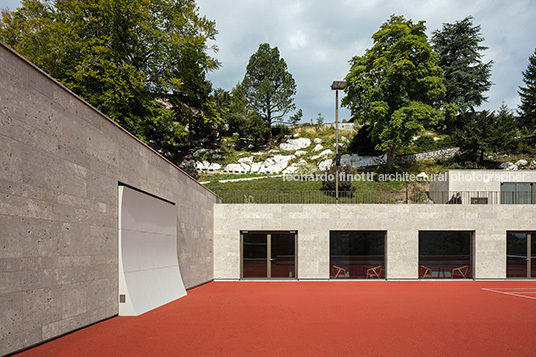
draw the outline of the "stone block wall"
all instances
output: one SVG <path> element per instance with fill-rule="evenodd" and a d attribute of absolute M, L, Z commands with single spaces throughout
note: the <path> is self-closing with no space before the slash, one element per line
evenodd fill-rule
<path fill-rule="evenodd" d="M 215 206 L 214 237 L 214 279 L 240 279 L 240 231 L 272 231 L 283 230 L 296 231 L 298 238 L 298 279 L 329 279 L 329 230 L 363 230 L 386 231 L 386 279 L 418 279 L 418 247 L 419 231 L 474 231 L 473 270 L 475 279 L 506 279 L 506 241 L 507 231 L 536 231 L 536 205 L 444 205 L 364 204 L 360 205 L 342 204 L 309 204 L 305 205 L 291 204 L 221 204 Z"/>
<path fill-rule="evenodd" d="M 0 355 L 15 351 L 118 314 L 118 186 L 120 182 L 175 203 L 177 208 L 177 231 L 179 263 L 186 288 L 212 280 L 213 274 L 213 208 L 217 197 L 170 163 L 0 42 L 0 328 Z"/>

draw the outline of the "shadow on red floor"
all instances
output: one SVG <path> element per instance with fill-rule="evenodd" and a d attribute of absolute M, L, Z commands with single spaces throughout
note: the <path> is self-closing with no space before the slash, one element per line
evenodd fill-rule
<path fill-rule="evenodd" d="M 522 356 L 536 354 L 536 282 L 518 281 L 494 282 L 435 282 L 431 281 L 389 282 L 214 282 L 189 291 L 186 297 L 137 317 L 118 317 L 102 322 L 23 352 L 23 356 L 309 356 L 444 356 Z"/>

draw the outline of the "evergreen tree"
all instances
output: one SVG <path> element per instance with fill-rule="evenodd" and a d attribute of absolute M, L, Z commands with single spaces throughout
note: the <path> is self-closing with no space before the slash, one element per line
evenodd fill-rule
<path fill-rule="evenodd" d="M 484 111 L 477 113 L 471 113 L 466 116 L 466 123 L 462 129 L 458 131 L 456 137 L 459 145 L 464 153 L 477 160 L 483 164 L 485 154 L 490 153 L 503 152 L 507 153 L 513 151 L 516 147 L 517 142 L 515 138 L 516 134 L 516 119 L 510 110 L 503 104 L 496 115 L 494 112 Z"/>
<path fill-rule="evenodd" d="M 529 58 L 529 63 L 526 71 L 523 72 L 523 81 L 527 87 L 520 87 L 519 92 L 521 104 L 519 106 L 518 111 L 521 117 L 521 120 L 526 123 L 529 122 L 536 124 L 536 50 Z"/>
<path fill-rule="evenodd" d="M 461 114 L 472 111 L 488 99 L 483 94 L 488 91 L 492 84 L 490 80 L 493 60 L 483 64 L 481 52 L 488 48 L 480 44 L 484 39 L 480 33 L 480 26 L 473 25 L 473 18 L 470 16 L 453 24 L 445 23 L 442 29 L 433 32 L 431 40 L 435 51 L 439 56 L 439 65 L 443 70 L 443 74 L 446 93 L 442 103 L 452 103 L 458 106 Z"/>
<path fill-rule="evenodd" d="M 269 44 L 265 43 L 259 46 L 258 51 L 251 56 L 246 71 L 242 84 L 249 106 L 254 109 L 257 114 L 264 122 L 268 130 L 268 143 L 270 146 L 272 139 L 272 134 L 270 129 L 274 120 L 280 120 L 289 112 L 295 109 L 294 100 L 293 96 L 296 94 L 296 85 L 292 76 L 287 70 L 287 65 L 284 59 L 280 58 L 280 54 L 277 47 L 271 48 Z"/>
<path fill-rule="evenodd" d="M 242 83 L 239 83 L 232 89 L 228 114 L 226 120 L 229 126 L 229 132 L 232 134 L 237 133 L 240 139 L 237 144 L 237 148 L 247 148 L 251 145 L 256 147 L 263 143 L 268 134 L 269 128 L 255 110 L 250 107 Z"/>

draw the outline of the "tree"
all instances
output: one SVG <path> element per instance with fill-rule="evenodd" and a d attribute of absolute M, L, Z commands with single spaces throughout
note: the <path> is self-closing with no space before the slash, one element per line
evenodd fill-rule
<path fill-rule="evenodd" d="M 321 126 L 324 123 L 325 119 L 320 112 L 319 112 L 316 119 L 315 118 L 316 124 L 317 126 Z"/>
<path fill-rule="evenodd" d="M 288 113 L 295 108 L 293 96 L 296 94 L 296 85 L 292 76 L 287 70 L 287 65 L 283 58 L 280 58 L 280 54 L 277 47 L 271 48 L 269 44 L 265 43 L 260 45 L 257 51 L 250 58 L 242 84 L 245 92 L 248 103 L 256 112 L 263 121 L 268 129 L 268 143 L 270 146 L 272 141 L 271 126 L 273 121 L 281 119 Z"/>
<path fill-rule="evenodd" d="M 240 140 L 238 144 L 238 148 L 248 148 L 251 144 L 255 147 L 264 142 L 258 140 L 267 137 L 270 128 L 266 126 L 256 111 L 255 111 L 249 106 L 242 83 L 238 83 L 231 91 L 229 110 L 226 120 L 229 126 L 229 131 L 231 134 L 238 133 Z"/>
<path fill-rule="evenodd" d="M 484 40 L 480 33 L 480 26 L 473 25 L 473 18 L 470 16 L 453 24 L 445 23 L 441 30 L 433 31 L 431 40 L 434 50 L 439 56 L 440 60 L 438 64 L 443 70 L 443 74 L 446 93 L 443 103 L 452 103 L 458 106 L 461 114 L 470 112 L 487 100 L 483 93 L 488 91 L 492 84 L 490 80 L 493 60 L 483 64 L 481 52 L 488 48 L 479 44 Z"/>
<path fill-rule="evenodd" d="M 219 121 L 218 115 L 209 100 L 211 86 L 205 77 L 206 73 L 219 67 L 219 63 L 208 55 L 207 41 L 214 38 L 217 32 L 214 23 L 199 15 L 194 0 L 131 0 L 101 1 L 55 0 L 51 1 L 23 0 L 21 8 L 14 12 L 3 11 L 0 23 L 0 39 L 16 50 L 116 122 L 174 162 L 179 163 L 179 149 L 184 146 L 185 136 L 195 130 L 199 122 L 209 123 Z"/>
<path fill-rule="evenodd" d="M 510 152 L 515 149 L 517 142 L 515 138 L 516 130 L 516 119 L 510 110 L 503 104 L 500 108 L 497 114 L 488 111 L 484 111 L 467 115 L 467 121 L 463 128 L 457 132 L 456 137 L 459 145 L 464 153 L 475 159 L 478 159 L 479 163 L 483 163 L 485 154 L 493 152 Z"/>
<path fill-rule="evenodd" d="M 289 124 L 292 126 L 298 126 L 303 116 L 303 112 L 302 109 L 299 109 L 294 115 L 290 116 L 289 120 Z"/>
<path fill-rule="evenodd" d="M 374 41 L 373 47 L 367 50 L 365 55 L 353 57 L 350 71 L 346 77 L 347 85 L 343 105 L 351 109 L 352 115 L 357 118 L 359 123 L 370 125 L 371 131 L 369 136 L 377 149 L 387 153 L 387 173 L 393 168 L 396 150 L 409 144 L 414 135 L 423 129 L 423 123 L 437 124 L 444 120 L 444 112 L 435 106 L 445 95 L 441 69 L 437 64 L 439 60 L 427 40 L 424 22 L 415 23 L 400 16 L 393 15 L 372 37 Z M 448 105 L 446 114 L 450 115 L 454 109 Z"/>
<path fill-rule="evenodd" d="M 520 87 L 518 92 L 520 96 L 521 103 L 519 106 L 518 111 L 521 117 L 521 120 L 526 123 L 529 122 L 536 124 L 536 49 L 533 54 L 529 58 L 529 63 L 526 71 L 523 72 L 523 81 L 527 87 Z"/>

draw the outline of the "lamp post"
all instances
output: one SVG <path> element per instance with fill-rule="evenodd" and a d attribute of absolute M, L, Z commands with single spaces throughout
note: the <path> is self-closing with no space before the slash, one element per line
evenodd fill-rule
<path fill-rule="evenodd" d="M 338 168 L 340 164 L 339 148 L 338 137 L 338 90 L 344 90 L 346 86 L 346 81 L 334 81 L 331 86 L 331 89 L 336 91 L 335 119 L 336 139 L 336 156 L 335 160 L 336 172 L 335 182 L 336 186 L 336 202 L 338 205 L 339 197 L 339 191 L 338 184 L 339 180 L 338 173 Z"/>

